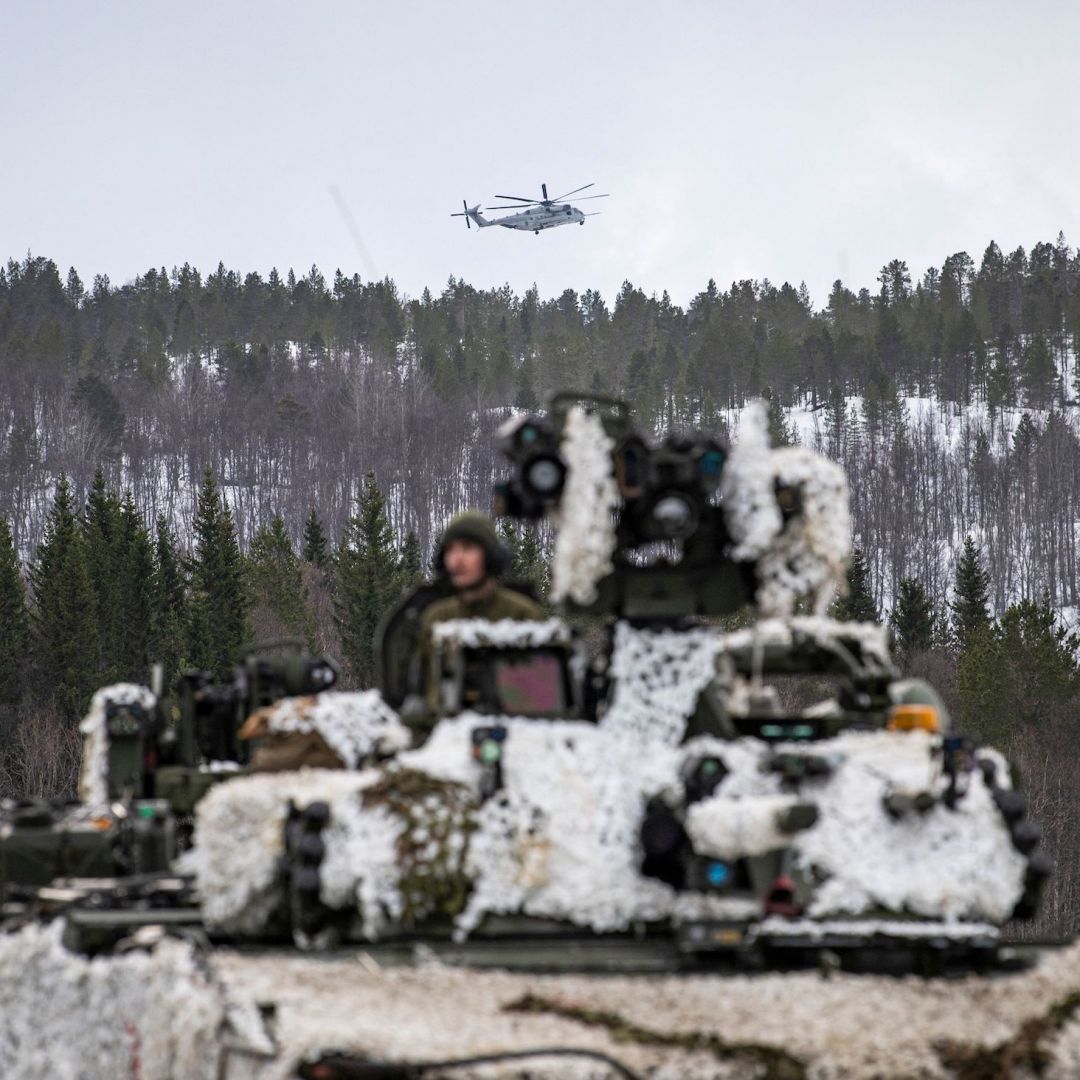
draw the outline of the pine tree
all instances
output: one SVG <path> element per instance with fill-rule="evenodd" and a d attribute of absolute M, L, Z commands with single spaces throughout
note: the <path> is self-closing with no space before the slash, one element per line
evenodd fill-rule
<path fill-rule="evenodd" d="M 26 592 L 9 524 L 6 518 L 0 517 L 0 625 L 3 629 L 0 635 L 0 704 L 15 705 L 21 697 L 27 664 L 27 650 L 29 639 L 29 619 L 26 606 Z"/>
<path fill-rule="evenodd" d="M 901 579 L 896 605 L 889 618 L 894 632 L 897 654 L 905 660 L 918 653 L 930 650 L 933 645 L 936 622 L 936 615 L 933 603 L 920 582 L 913 577 Z"/>
<path fill-rule="evenodd" d="M 195 552 L 191 570 L 191 599 L 188 630 L 188 659 L 198 667 L 224 675 L 236 662 L 243 647 L 250 640 L 249 617 L 251 603 L 243 560 L 237 542 L 231 513 L 224 502 L 211 470 L 207 467 L 197 499 L 193 525 Z"/>
<path fill-rule="evenodd" d="M 341 638 L 344 657 L 357 683 L 362 686 L 371 685 L 374 679 L 374 634 L 380 620 L 397 596 L 399 558 L 395 549 L 393 532 L 385 511 L 385 501 L 373 473 L 368 472 L 358 497 L 356 512 L 347 523 L 337 558 L 337 596 L 335 600 L 335 619 Z"/>
<path fill-rule="evenodd" d="M 34 601 L 32 616 L 33 656 L 35 685 L 55 701 L 64 715 L 73 721 L 82 714 L 98 681 L 99 640 L 96 616 L 96 596 L 87 563 L 86 544 L 75 517 L 71 488 L 65 475 L 61 474 L 30 578 Z"/>
<path fill-rule="evenodd" d="M 257 601 L 264 603 L 281 624 L 287 633 L 304 639 L 310 648 L 315 648 L 315 624 L 309 601 L 308 591 L 303 581 L 300 562 L 294 551 L 282 518 L 279 512 L 274 516 L 269 527 L 264 526 L 257 531 L 252 541 L 249 555 L 253 593 Z"/>
<path fill-rule="evenodd" d="M 316 511 L 314 504 L 312 504 L 304 526 L 302 556 L 303 560 L 321 569 L 325 569 L 328 561 L 328 546 L 323 525 Z"/>
<path fill-rule="evenodd" d="M 989 591 L 989 575 L 983 567 L 978 551 L 971 537 L 967 535 L 957 567 L 953 598 L 950 604 L 953 637 L 960 649 L 966 649 L 974 633 L 988 627 L 991 621 L 988 613 Z"/>
<path fill-rule="evenodd" d="M 880 622 L 880 615 L 870 585 L 869 570 L 861 549 L 854 547 L 847 572 L 847 594 L 836 601 L 834 605 L 834 616 L 843 621 Z"/>

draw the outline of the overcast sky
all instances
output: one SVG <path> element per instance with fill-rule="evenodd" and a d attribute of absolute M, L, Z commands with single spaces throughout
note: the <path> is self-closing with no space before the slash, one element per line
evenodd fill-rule
<path fill-rule="evenodd" d="M 1058 235 L 1080 243 L 1079 3 L 959 3 L 615 3 L 331 2 L 188 0 L 181 4 L 8 0 L 0 29 L 0 258 L 45 255 L 89 279 L 106 272 L 116 285 L 155 265 L 308 270 L 391 277 L 409 295 L 442 288 L 450 274 L 482 287 L 507 283 L 520 292 L 536 281 L 543 296 L 594 287 L 611 299 L 624 279 L 684 303 L 712 277 L 724 288 L 738 278 L 805 281 L 820 307 L 834 278 L 871 288 L 880 266 L 897 256 L 917 275 L 959 249 L 978 259 L 991 238 L 1007 250 Z M 467 228 L 449 213 L 498 194 L 537 195 L 542 180 L 554 194 L 593 181 L 612 198 L 580 204 L 603 215 L 541 234 Z"/>

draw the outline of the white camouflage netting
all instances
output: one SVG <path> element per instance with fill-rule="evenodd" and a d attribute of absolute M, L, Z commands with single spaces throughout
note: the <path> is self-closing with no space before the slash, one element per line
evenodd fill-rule
<path fill-rule="evenodd" d="M 317 732 L 348 768 L 353 769 L 370 756 L 387 756 L 408 747 L 411 742 L 411 734 L 384 700 L 378 689 L 359 692 L 326 691 L 312 696 L 285 698 L 261 711 L 272 733 Z"/>
<path fill-rule="evenodd" d="M 831 739 L 785 747 L 830 758 L 835 769 L 829 778 L 803 782 L 794 800 L 815 803 L 819 816 L 815 826 L 788 837 L 775 829 L 775 815 L 792 796 L 784 792 L 779 775 L 761 768 L 768 750 L 759 740 L 745 739 L 732 743 L 710 738 L 690 740 L 687 752 L 720 757 L 730 770 L 712 796 L 690 806 L 686 826 L 697 851 L 725 858 L 789 847 L 795 866 L 822 879 L 807 913 L 811 917 L 858 916 L 878 908 L 936 919 L 1005 921 L 1022 893 L 1026 860 L 1016 850 L 978 769 L 971 773 L 968 793 L 952 811 L 939 802 L 927 812 L 893 820 L 885 811 L 882 798 L 890 792 L 943 794 L 946 782 L 934 751 L 938 739 L 923 732 L 850 732 Z"/>
<path fill-rule="evenodd" d="M 814 827 L 787 838 L 775 826 L 775 812 L 793 801 L 775 773 L 762 770 L 768 747 L 758 740 L 697 738 L 679 746 L 699 692 L 715 671 L 718 644 L 726 639 L 705 627 L 681 633 L 618 627 L 612 668 L 620 684 L 600 724 L 504 718 L 503 790 L 483 804 L 479 799 L 481 771 L 471 755 L 470 731 L 494 718 L 468 713 L 440 722 L 423 748 L 398 755 L 393 766 L 464 787 L 470 796 L 443 814 L 439 792 L 425 795 L 424 821 L 407 821 L 383 801 L 364 806 L 362 793 L 387 774 L 386 768 L 345 774 L 310 770 L 245 778 L 218 786 L 198 806 L 195 867 L 208 921 L 242 931 L 256 931 L 276 901 L 274 881 L 287 802 L 325 801 L 332 807 L 321 896 L 334 907 L 359 906 L 368 936 L 378 937 L 406 908 L 397 845 L 407 827 L 420 853 L 431 831 L 432 875 L 465 873 L 474 888 L 456 926 L 463 936 L 477 927 L 486 914 L 513 912 L 566 920 L 602 932 L 677 913 L 675 893 L 667 886 L 639 874 L 638 836 L 644 805 L 655 794 L 677 803 L 683 762 L 708 754 L 722 757 L 729 772 L 713 796 L 690 807 L 686 823 L 698 851 L 729 859 L 788 846 L 796 865 L 822 880 L 809 913 L 815 916 L 859 916 L 878 909 L 933 918 L 1002 921 L 1020 896 L 1025 867 L 978 772 L 971 773 L 970 790 L 955 811 L 938 804 L 927 813 L 893 821 L 881 805 L 887 792 L 941 794 L 944 787 L 934 737 L 921 733 L 852 733 L 812 744 L 812 752 L 834 760 L 832 777 L 803 784 L 795 801 L 813 801 L 820 815 Z M 801 620 L 805 632 L 826 632 L 824 619 Z M 766 639 L 781 633 L 764 623 Z"/>
<path fill-rule="evenodd" d="M 569 643 L 572 639 L 569 627 L 556 617 L 544 621 L 516 620 L 455 619 L 437 623 L 432 628 L 432 639 L 436 644 L 451 643 L 468 648 L 478 648 L 488 646 L 507 648 L 528 648 Z"/>
<path fill-rule="evenodd" d="M 616 626 L 610 673 L 614 683 L 612 700 L 599 725 L 615 736 L 631 739 L 635 746 L 643 742 L 653 742 L 676 747 L 682 739 L 700 693 L 716 673 L 716 658 L 722 640 L 714 628 L 702 627 L 682 631 L 639 629 L 621 621 Z"/>
<path fill-rule="evenodd" d="M 107 772 L 108 764 L 108 747 L 106 727 L 106 710 L 109 703 L 139 705 L 150 714 L 156 705 L 156 696 L 144 686 L 126 683 L 118 683 L 98 690 L 93 696 L 89 710 L 80 723 L 79 731 L 84 735 L 83 755 L 79 783 L 79 799 L 96 807 L 108 802 Z"/>
<path fill-rule="evenodd" d="M 795 616 L 788 618 L 771 618 L 758 621 L 749 627 L 718 636 L 717 652 L 740 650 L 747 647 L 771 645 L 789 646 L 799 637 L 809 638 L 823 645 L 836 640 L 856 640 L 866 658 L 885 668 L 892 664 L 889 648 L 889 635 L 886 627 L 875 623 L 843 622 L 820 616 Z"/>
<path fill-rule="evenodd" d="M 842 468 L 820 455 L 800 446 L 775 448 L 769 447 L 767 409 L 759 400 L 747 408 L 739 432 L 739 438 L 723 470 L 720 490 L 728 529 L 734 542 L 732 558 L 757 561 L 760 584 L 756 606 L 765 617 L 791 615 L 797 599 L 811 597 L 815 612 L 822 615 L 844 581 L 851 540 L 848 482 Z M 777 482 L 799 489 L 802 510 L 785 524 L 775 495 Z"/>
<path fill-rule="evenodd" d="M 301 807 L 316 801 L 328 802 L 336 824 L 350 820 L 344 808 L 357 800 L 358 793 L 378 780 L 379 772 L 370 769 L 362 772 L 303 769 L 292 772 L 261 774 L 236 778 L 213 787 L 196 807 L 195 847 L 183 857 L 184 869 L 195 874 L 201 898 L 202 913 L 209 926 L 237 933 L 259 933 L 279 902 L 278 861 L 283 852 L 283 827 L 291 800 Z M 395 834 L 389 836 L 389 844 L 378 842 L 379 820 L 366 823 L 370 850 L 354 872 L 359 875 L 374 871 L 392 848 Z M 327 858 L 330 887 L 337 884 L 331 872 L 338 855 L 331 850 Z M 336 893 L 330 898 L 341 901 Z"/>
<path fill-rule="evenodd" d="M 31 925 L 16 933 L 0 934 L 0 1076 L 7 1080 L 101 1080 L 130 1077 L 140 1080 L 210 1080 L 218 1075 L 221 1052 L 220 1030 L 227 1014 L 219 991 L 196 962 L 192 949 L 178 940 L 165 940 L 150 952 L 135 951 L 119 956 L 89 960 L 67 951 L 61 944 L 62 920 L 48 925 Z"/>
<path fill-rule="evenodd" d="M 552 579 L 551 598 L 555 603 L 568 599 L 583 605 L 595 600 L 598 582 L 611 570 L 616 541 L 613 516 L 619 500 L 611 461 L 612 441 L 604 430 L 600 417 L 577 405 L 568 411 L 560 450 L 568 469 L 559 511 L 553 516 L 557 529 L 552 559 Z"/>

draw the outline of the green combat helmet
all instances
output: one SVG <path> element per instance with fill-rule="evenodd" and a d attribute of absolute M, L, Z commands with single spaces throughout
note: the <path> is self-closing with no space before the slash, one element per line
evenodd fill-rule
<path fill-rule="evenodd" d="M 487 569 L 490 576 L 501 577 L 509 567 L 509 552 L 498 538 L 494 524 L 488 516 L 476 510 L 466 510 L 455 515 L 445 528 L 436 551 L 434 562 L 436 571 L 443 572 L 443 560 L 447 546 L 454 540 L 468 540 L 479 544 L 484 550 L 487 557 Z"/>

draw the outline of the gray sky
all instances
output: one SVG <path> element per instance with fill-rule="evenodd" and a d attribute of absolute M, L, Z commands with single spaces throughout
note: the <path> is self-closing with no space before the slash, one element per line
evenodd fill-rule
<path fill-rule="evenodd" d="M 894 256 L 906 259 L 915 276 L 962 248 L 977 260 L 990 238 L 1007 250 L 1064 233 L 1073 246 L 1080 242 L 1080 149 L 1076 68 L 1080 7 L 1077 3 L 655 3 L 405 3 L 188 0 L 183 4 L 8 1 L 0 30 L 0 147 L 0 258 L 38 254 L 121 283 L 151 266 L 295 270 L 390 275 L 407 294 L 440 290 L 451 274 L 482 287 L 507 283 L 520 292 L 536 281 L 543 296 L 595 287 L 611 299 L 624 278 L 683 304 L 712 277 L 723 287 L 744 276 L 806 282 L 818 307 L 837 276 L 853 287 L 872 286 L 878 269 Z M 542 234 L 466 229 L 450 212 L 502 193 L 537 196 L 543 180 L 553 195 L 592 181 L 613 197 L 581 205 L 603 216 Z M 370 254 L 361 255 L 332 193 L 337 188 Z"/>

